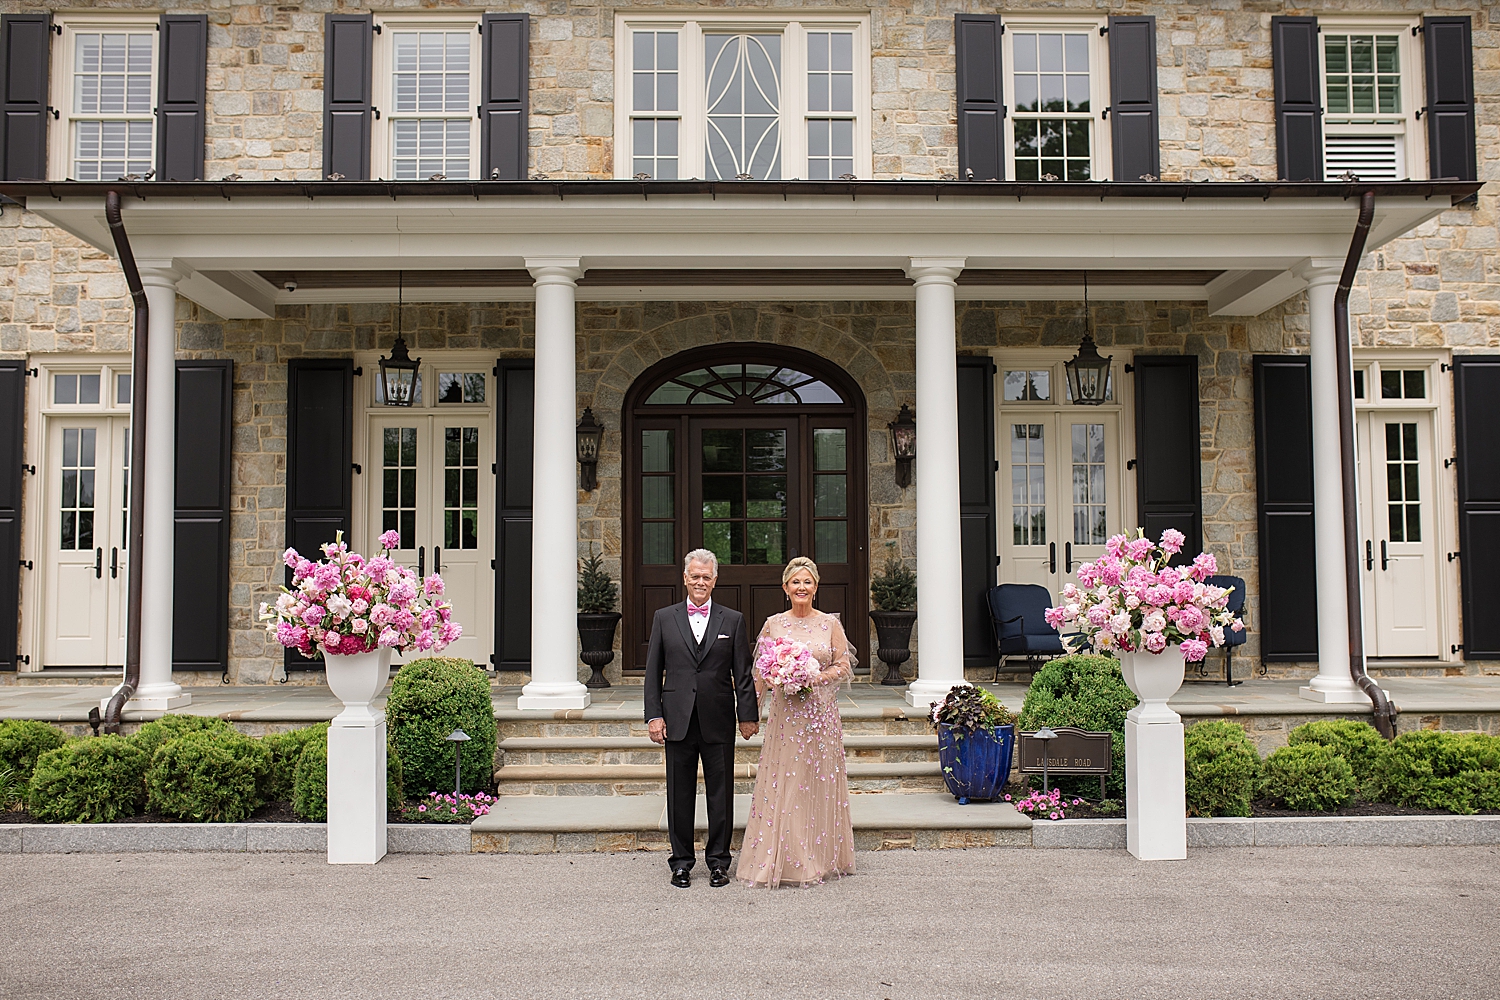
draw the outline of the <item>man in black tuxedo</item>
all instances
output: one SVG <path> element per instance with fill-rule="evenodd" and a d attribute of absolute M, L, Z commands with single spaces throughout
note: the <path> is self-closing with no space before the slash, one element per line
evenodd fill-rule
<path fill-rule="evenodd" d="M 714 553 L 700 548 L 687 555 L 683 576 L 689 600 L 660 610 L 654 616 L 646 663 L 645 716 L 652 740 L 665 746 L 667 777 L 667 814 L 671 853 L 672 886 L 689 887 L 691 869 L 695 863 L 694 826 L 697 774 L 701 757 L 709 823 L 705 854 L 712 887 L 728 885 L 733 817 L 734 725 L 738 718 L 740 734 L 748 740 L 759 731 L 759 711 L 751 672 L 752 662 L 745 622 L 740 613 L 710 600 L 719 567 Z"/>

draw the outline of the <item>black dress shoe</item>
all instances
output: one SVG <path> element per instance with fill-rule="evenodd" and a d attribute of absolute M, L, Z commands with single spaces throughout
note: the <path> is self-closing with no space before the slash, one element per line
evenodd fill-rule
<path fill-rule="evenodd" d="M 672 871 L 671 883 L 674 887 L 685 888 L 690 887 L 691 881 L 690 874 L 687 869 L 680 869 Z"/>
<path fill-rule="evenodd" d="M 731 880 L 725 869 L 721 868 L 712 868 L 710 871 L 710 887 L 722 887 L 728 885 Z"/>

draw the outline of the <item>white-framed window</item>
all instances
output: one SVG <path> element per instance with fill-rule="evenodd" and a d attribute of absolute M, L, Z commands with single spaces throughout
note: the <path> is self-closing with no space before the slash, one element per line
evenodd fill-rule
<path fill-rule="evenodd" d="M 158 20 L 154 15 L 59 15 L 53 23 L 62 31 L 54 50 L 52 77 L 52 102 L 60 119 L 51 130 L 49 154 L 51 175 L 79 180 L 110 181 L 131 175 L 146 176 L 154 167 L 155 106 L 157 74 Z"/>
<path fill-rule="evenodd" d="M 1037 20 L 1007 16 L 1003 38 L 1004 90 L 1008 112 L 1005 123 L 1010 175 L 1017 180 L 1089 180 L 1107 177 L 1110 160 L 1109 130 L 1101 115 L 1108 103 L 1108 48 L 1100 32 L 1104 19 Z"/>
<path fill-rule="evenodd" d="M 480 40 L 477 17 L 435 17 L 431 15 L 388 15 L 377 18 L 374 66 L 374 103 L 379 112 L 372 131 L 372 171 L 379 177 L 396 180 L 467 179 L 477 176 L 479 159 L 477 106 L 480 82 Z"/>
<path fill-rule="evenodd" d="M 1320 53 L 1324 94 L 1324 176 L 1333 180 L 1349 172 L 1366 181 L 1420 179 L 1425 173 L 1416 116 L 1424 102 L 1418 47 L 1411 30 L 1418 22 L 1409 19 L 1375 22 L 1320 18 Z"/>
<path fill-rule="evenodd" d="M 693 18 L 619 15 L 616 22 L 616 174 L 622 177 L 732 179 L 834 179 L 871 176 L 869 47 L 867 19 L 844 16 L 787 17 L 737 13 Z"/>

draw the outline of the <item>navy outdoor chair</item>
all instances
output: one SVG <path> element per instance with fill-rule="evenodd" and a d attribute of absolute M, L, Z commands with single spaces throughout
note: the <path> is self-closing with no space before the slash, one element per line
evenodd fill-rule
<path fill-rule="evenodd" d="M 1215 575 L 1207 578 L 1206 583 L 1219 587 L 1233 589 L 1226 607 L 1237 616 L 1241 614 L 1246 598 L 1246 583 L 1241 577 L 1226 575 Z M 1228 686 L 1239 685 L 1241 681 L 1233 680 L 1232 667 L 1233 649 L 1247 640 L 1248 630 L 1235 631 L 1225 628 L 1224 661 L 1224 683 Z M 1207 657 L 1199 665 L 1198 676 L 1207 680 Z"/>
<path fill-rule="evenodd" d="M 1032 584 L 1002 584 L 989 589 L 988 604 L 999 657 L 996 668 L 996 680 L 1008 657 L 1016 656 L 1025 657 L 1025 669 L 1034 674 L 1044 659 L 1063 655 L 1065 650 L 1058 632 L 1045 622 L 1044 611 L 1053 604 L 1051 595 L 1045 587 Z"/>

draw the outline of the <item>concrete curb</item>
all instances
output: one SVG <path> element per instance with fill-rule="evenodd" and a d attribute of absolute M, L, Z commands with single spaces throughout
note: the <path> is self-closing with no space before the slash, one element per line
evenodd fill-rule
<path fill-rule="evenodd" d="M 203 852 L 252 853 L 259 852 L 325 852 L 327 844 L 326 824 L 304 823 L 248 823 L 226 824 L 170 823 L 145 823 L 137 824 L 22 824 L 0 825 L 0 854 Z M 470 833 L 468 825 L 393 824 L 388 827 L 388 849 L 390 853 L 470 853 Z"/>
<path fill-rule="evenodd" d="M 1187 820 L 1188 848 L 1326 846 L 1467 846 L 1500 844 L 1500 816 L 1429 816 L 1242 818 L 1191 819 Z M 1031 833 L 1034 848 L 1072 849 L 1126 849 L 1125 820 L 1036 821 Z"/>

